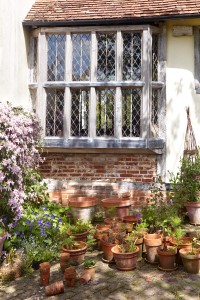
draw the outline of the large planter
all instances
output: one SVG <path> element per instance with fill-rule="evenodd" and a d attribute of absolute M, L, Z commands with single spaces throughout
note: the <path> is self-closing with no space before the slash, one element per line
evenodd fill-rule
<path fill-rule="evenodd" d="M 158 268 L 163 271 L 172 271 L 177 269 L 176 258 L 177 249 L 171 246 L 168 246 L 166 250 L 164 250 L 160 247 L 157 248 L 157 252 L 159 257 L 159 264 Z"/>
<path fill-rule="evenodd" d="M 200 251 L 199 249 L 195 249 L 194 252 L 194 254 L 191 254 L 191 248 L 187 249 L 184 248 L 179 250 L 179 253 L 183 263 L 183 266 L 186 272 L 194 274 L 198 274 L 200 271 Z"/>
<path fill-rule="evenodd" d="M 103 199 L 102 198 L 101 203 L 105 210 L 105 212 L 108 216 L 108 209 L 112 207 L 115 207 L 116 209 L 116 217 L 119 217 L 122 221 L 125 216 L 129 215 L 131 204 L 131 200 L 128 198 L 122 198 L 113 197 L 109 198 Z"/>
<path fill-rule="evenodd" d="M 200 225 L 200 202 L 186 202 L 184 206 L 186 207 L 187 213 L 191 224 L 198 225 Z"/>
<path fill-rule="evenodd" d="M 92 220 L 93 220 L 95 211 L 95 208 L 98 203 L 98 199 L 95 197 L 77 197 L 75 198 L 71 198 L 69 201 L 69 205 L 71 208 L 75 221 L 78 221 L 76 220 L 80 219 L 85 222 Z"/>
<path fill-rule="evenodd" d="M 129 271 L 135 269 L 136 267 L 138 256 L 139 249 L 136 245 L 136 248 L 134 252 L 130 252 L 124 253 L 120 252 L 120 249 L 118 245 L 117 245 L 113 247 L 112 246 L 111 252 L 112 250 L 113 255 L 116 265 L 117 269 L 124 271 Z"/>
<path fill-rule="evenodd" d="M 157 264 L 159 261 L 158 253 L 157 252 L 157 248 L 162 245 L 162 235 L 155 233 L 151 233 L 153 234 L 146 234 L 144 237 L 144 241 L 146 252 L 146 261 L 149 263 L 153 264 Z"/>
<path fill-rule="evenodd" d="M 179 253 L 180 249 L 186 249 L 191 248 L 192 242 L 192 238 L 190 237 L 183 237 L 178 243 L 177 240 L 172 238 L 169 238 L 169 244 L 177 248 L 176 261 L 176 262 L 178 265 L 182 265 L 182 260 Z"/>
<path fill-rule="evenodd" d="M 63 245 L 62 247 L 62 251 L 65 252 L 69 253 L 70 254 L 69 261 L 72 264 L 78 264 L 82 263 L 83 259 L 84 261 L 85 254 L 87 250 L 87 244 L 85 242 L 81 241 L 78 242 L 80 247 L 77 249 L 68 249 L 67 245 Z"/>

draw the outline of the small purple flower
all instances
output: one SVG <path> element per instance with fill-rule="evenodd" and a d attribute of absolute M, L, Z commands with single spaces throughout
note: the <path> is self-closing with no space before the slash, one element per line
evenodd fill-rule
<path fill-rule="evenodd" d="M 47 209 L 46 206 L 43 206 L 42 209 L 45 210 Z"/>
<path fill-rule="evenodd" d="M 63 221 L 61 218 L 57 221 L 60 223 Z"/>
<path fill-rule="evenodd" d="M 142 222 L 141 218 L 140 220 L 139 218 L 137 221 L 138 224 L 141 224 Z"/>

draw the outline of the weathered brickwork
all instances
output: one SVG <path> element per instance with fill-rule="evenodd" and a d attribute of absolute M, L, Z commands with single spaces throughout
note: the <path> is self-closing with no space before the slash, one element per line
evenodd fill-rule
<path fill-rule="evenodd" d="M 149 188 L 156 175 L 157 165 L 156 155 L 138 154 L 79 154 L 57 153 L 50 153 L 44 156 L 46 157 L 45 161 L 41 166 L 41 171 L 49 187 L 50 198 L 59 201 L 64 205 L 68 205 L 68 199 L 77 196 L 96 196 L 100 200 L 107 197 L 128 195 L 132 198 L 133 206 L 139 206 L 147 201 L 149 197 Z"/>

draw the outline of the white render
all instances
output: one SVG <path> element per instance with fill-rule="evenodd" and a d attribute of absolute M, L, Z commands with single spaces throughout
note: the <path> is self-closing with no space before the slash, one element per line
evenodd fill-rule
<path fill-rule="evenodd" d="M 186 20 L 167 21 L 167 43 L 166 98 L 167 113 L 166 118 L 166 147 L 167 151 L 166 156 L 166 172 L 169 179 L 168 171 L 176 172 L 179 164 L 180 157 L 183 153 L 185 136 L 187 121 L 185 108 L 189 105 L 192 123 L 197 141 L 197 145 L 200 145 L 200 95 L 196 94 L 194 82 L 194 35 L 178 36 L 173 36 L 173 26 L 200 26 L 200 20 Z M 29 77 L 28 59 L 29 51 L 29 29 L 22 26 L 22 22 L 35 0 L 0 0 L 0 21 L 1 19 L 0 33 L 0 101 L 9 101 L 16 105 L 21 105 L 26 108 L 31 109 L 32 105 L 29 93 L 28 83 L 30 82 Z"/>

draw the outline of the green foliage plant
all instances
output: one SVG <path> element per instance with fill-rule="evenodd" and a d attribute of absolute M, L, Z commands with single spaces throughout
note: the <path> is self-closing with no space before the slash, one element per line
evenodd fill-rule
<path fill-rule="evenodd" d="M 85 222 L 80 219 L 79 219 L 73 224 L 71 224 L 70 229 L 70 233 L 73 234 L 78 234 L 86 232 L 91 230 L 93 226 L 92 225 L 90 221 Z"/>
<path fill-rule="evenodd" d="M 167 191 L 165 185 L 160 178 L 157 178 L 155 182 L 151 187 L 151 196 L 147 204 L 144 205 L 141 210 L 142 216 L 142 220 L 148 227 L 150 233 L 160 231 L 166 230 L 164 231 L 170 232 L 174 230 L 172 229 L 182 222 L 181 218 L 178 215 L 177 207 L 175 206 L 171 197 L 171 192 Z"/>
<path fill-rule="evenodd" d="M 86 259 L 84 260 L 82 266 L 83 264 L 83 267 L 87 269 L 87 268 L 91 268 L 95 266 L 96 265 L 96 261 L 92 259 Z"/>
<path fill-rule="evenodd" d="M 123 242 L 120 246 L 119 244 L 119 248 L 121 253 L 125 253 L 134 252 L 136 249 L 136 243 L 138 239 L 137 235 L 134 233 L 130 233 L 129 235 L 128 233 L 125 239 L 123 239 Z"/>
<path fill-rule="evenodd" d="M 173 197 L 174 205 L 180 210 L 186 202 L 200 202 L 199 191 L 200 193 L 200 157 L 199 150 L 198 148 L 198 153 L 195 158 L 189 157 L 184 157 L 180 159 L 180 164 L 178 173 L 175 175 L 172 173 L 170 173 L 171 178 L 170 179 L 171 184 L 172 188 Z"/>

